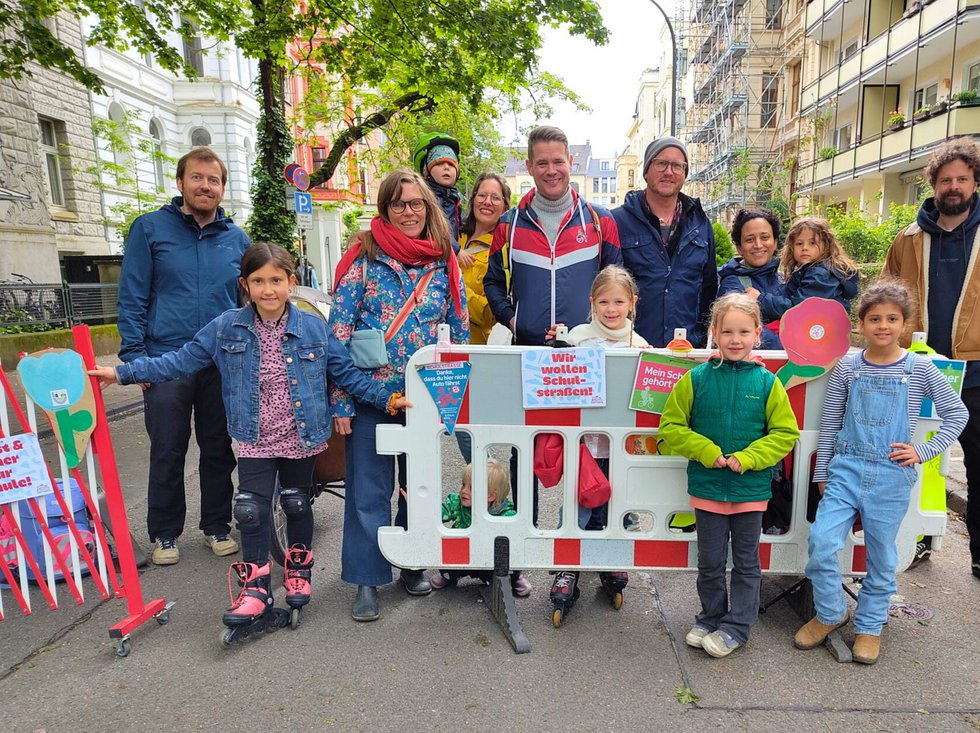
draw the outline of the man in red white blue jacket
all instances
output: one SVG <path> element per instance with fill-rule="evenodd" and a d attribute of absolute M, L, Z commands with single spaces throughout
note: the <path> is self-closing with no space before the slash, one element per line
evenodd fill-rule
<path fill-rule="evenodd" d="M 509 326 L 516 343 L 522 345 L 542 345 L 553 333 L 555 324 L 562 323 L 571 328 L 587 321 L 590 311 L 589 294 L 592 282 L 601 269 L 610 264 L 622 264 L 617 226 L 607 209 L 588 204 L 569 185 L 571 162 L 567 137 L 557 127 L 539 126 L 529 133 L 526 167 L 536 186 L 513 208 L 501 217 L 494 234 L 484 286 L 491 309 L 498 322 Z"/>

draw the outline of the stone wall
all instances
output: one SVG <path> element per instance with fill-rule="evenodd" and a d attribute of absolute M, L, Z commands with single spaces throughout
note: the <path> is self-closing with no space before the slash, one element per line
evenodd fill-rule
<path fill-rule="evenodd" d="M 0 201 L 0 269 L 0 279 L 19 271 L 38 282 L 60 282 L 59 254 L 109 254 L 103 221 L 101 192 L 88 172 L 96 163 L 88 90 L 61 74 L 30 65 L 31 76 L 18 80 L 0 80 L 0 186 L 21 195 L 17 200 Z M 56 207 L 50 204 L 44 154 L 39 145 L 38 114 L 54 120 L 60 152 L 65 207 Z M 78 19 L 63 13 L 57 17 L 56 32 L 59 39 L 82 56 L 84 52 Z"/>

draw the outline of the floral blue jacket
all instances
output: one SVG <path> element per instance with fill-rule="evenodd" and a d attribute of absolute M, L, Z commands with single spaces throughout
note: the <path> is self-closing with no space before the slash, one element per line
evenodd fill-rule
<path fill-rule="evenodd" d="M 436 272 L 421 300 L 403 326 L 387 344 L 388 364 L 376 369 L 361 370 L 391 391 L 403 392 L 405 388 L 405 369 L 410 358 L 420 348 L 437 342 L 438 327 L 442 322 L 450 325 L 452 343 L 469 343 L 469 323 L 464 282 L 460 275 L 459 286 L 462 303 L 462 314 L 457 316 L 451 297 L 445 263 L 437 262 L 419 268 L 409 268 L 379 250 L 373 263 L 359 257 L 341 279 L 333 296 L 329 324 L 338 340 L 348 349 L 352 333 L 357 330 L 376 329 L 385 332 L 413 291 L 416 279 L 434 268 Z M 351 396 L 337 385 L 330 384 L 330 403 L 336 417 L 354 416 L 355 412 Z M 368 267 L 366 277 L 363 268 L 366 262 Z"/>

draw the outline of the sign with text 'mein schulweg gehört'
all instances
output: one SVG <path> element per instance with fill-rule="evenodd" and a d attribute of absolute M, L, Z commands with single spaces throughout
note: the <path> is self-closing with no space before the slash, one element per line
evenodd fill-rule
<path fill-rule="evenodd" d="M 522 351 L 523 408 L 528 409 L 602 407 L 606 405 L 605 361 L 604 349 L 584 348 L 541 348 Z"/>

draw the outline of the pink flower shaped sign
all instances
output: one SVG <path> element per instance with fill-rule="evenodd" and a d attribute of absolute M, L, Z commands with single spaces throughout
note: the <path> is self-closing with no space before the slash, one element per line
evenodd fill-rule
<path fill-rule="evenodd" d="M 785 312 L 780 322 L 780 338 L 789 360 L 776 374 L 787 390 L 795 386 L 819 377 L 831 369 L 849 349 L 850 320 L 846 309 L 837 301 L 823 298 L 809 298 Z"/>

